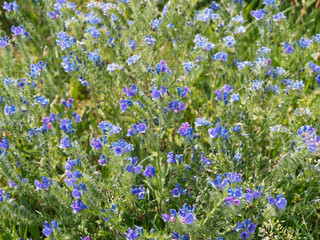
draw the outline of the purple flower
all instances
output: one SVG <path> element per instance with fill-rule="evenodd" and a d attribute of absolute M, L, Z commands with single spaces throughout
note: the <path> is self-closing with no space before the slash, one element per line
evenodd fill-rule
<path fill-rule="evenodd" d="M 214 55 L 212 55 L 212 59 L 213 61 L 216 60 L 223 62 L 227 62 L 228 60 L 228 54 L 223 51 L 224 52 L 219 52 Z"/>
<path fill-rule="evenodd" d="M 101 166 L 105 166 L 106 164 L 106 160 L 104 155 L 102 154 L 101 153 L 100 159 L 98 161 Z"/>
<path fill-rule="evenodd" d="M 9 46 L 9 37 L 7 36 L 6 35 L 4 41 L 2 37 L 0 37 L 0 47 L 5 48 L 7 46 Z"/>
<path fill-rule="evenodd" d="M 17 27 L 13 26 L 11 28 L 11 32 L 17 36 L 24 35 L 30 37 L 30 34 L 25 30 L 23 25 L 21 25 Z"/>
<path fill-rule="evenodd" d="M 16 109 L 14 105 L 5 105 L 4 110 L 4 114 L 6 115 L 10 115 L 10 116 L 14 115 L 14 114 L 16 111 Z"/>
<path fill-rule="evenodd" d="M 139 185 L 141 186 L 138 188 L 134 186 L 132 186 L 132 194 L 136 195 L 136 197 L 137 195 L 139 199 L 144 199 L 145 192 L 143 188 L 143 185 Z"/>
<path fill-rule="evenodd" d="M 164 221 L 166 222 L 170 220 L 170 215 L 168 214 L 162 214 L 161 216 Z"/>
<path fill-rule="evenodd" d="M 283 48 L 285 53 L 292 54 L 294 50 L 294 47 L 288 43 L 285 43 L 284 47 Z"/>
<path fill-rule="evenodd" d="M 255 231 L 256 227 L 257 226 L 253 223 L 251 223 L 251 219 L 247 220 L 245 220 L 244 223 L 237 222 L 237 226 L 235 227 L 234 228 L 235 231 L 238 232 L 242 230 L 247 230 L 240 233 L 239 237 L 242 239 L 249 239 L 252 232 L 253 233 Z"/>
<path fill-rule="evenodd" d="M 81 116 L 76 113 L 73 113 L 73 116 L 76 123 L 78 123 L 82 121 Z"/>
<path fill-rule="evenodd" d="M 176 162 L 175 157 L 173 153 L 174 152 L 169 152 L 167 156 L 168 160 L 167 161 L 168 163 L 175 164 Z"/>
<path fill-rule="evenodd" d="M 77 199 L 79 199 L 80 198 L 82 194 L 80 193 L 82 192 L 77 189 L 73 189 L 72 196 Z"/>
<path fill-rule="evenodd" d="M 72 128 L 72 121 L 70 119 L 64 118 L 65 119 L 61 119 L 60 122 L 60 128 L 68 134 L 72 133 L 75 131 Z"/>
<path fill-rule="evenodd" d="M 153 165 L 149 165 L 151 166 L 147 166 L 146 168 L 143 176 L 151 178 L 151 177 L 155 177 L 156 176 L 155 167 L 154 169 Z"/>
<path fill-rule="evenodd" d="M 100 29 L 98 29 L 94 26 L 91 27 L 87 29 L 89 30 L 85 31 L 88 32 L 91 36 L 95 38 L 99 38 L 101 34 Z"/>
<path fill-rule="evenodd" d="M 190 126 L 190 125 L 187 121 L 186 123 L 182 123 L 182 124 L 177 133 L 181 135 L 182 136 L 186 137 L 191 143 L 192 141 L 192 135 L 194 139 L 196 137 L 194 136 L 193 135 L 193 128 L 188 126 Z"/>
<path fill-rule="evenodd" d="M 247 228 L 249 232 L 249 233 L 253 233 L 255 231 L 256 227 L 257 226 L 253 223 L 250 223 L 247 227 Z"/>
<path fill-rule="evenodd" d="M 129 228 L 126 230 L 128 231 L 123 234 L 126 235 L 126 239 L 129 240 L 135 240 L 139 237 L 141 237 L 143 233 L 143 228 L 141 227 L 137 227 L 137 225 L 135 230 L 130 228 Z"/>
<path fill-rule="evenodd" d="M 239 237 L 242 239 L 249 239 L 250 237 L 250 233 L 246 231 L 245 231 L 241 233 L 240 233 Z"/>
<path fill-rule="evenodd" d="M 283 210 L 286 207 L 287 203 L 286 199 L 282 197 L 284 196 L 281 194 L 279 194 L 276 198 L 275 200 L 272 196 L 269 196 L 268 198 L 268 202 L 272 205 L 276 205 L 279 209 Z"/>
<path fill-rule="evenodd" d="M 161 96 L 161 94 L 159 90 L 157 89 L 153 89 L 151 93 L 152 97 L 156 98 L 154 99 L 159 99 Z"/>
<path fill-rule="evenodd" d="M 286 207 L 287 203 L 286 199 L 284 198 L 280 198 L 277 202 L 276 204 L 278 208 L 282 210 Z"/>
<path fill-rule="evenodd" d="M 73 213 L 75 214 L 81 211 L 82 210 L 87 208 L 80 199 L 76 199 L 78 200 L 72 202 L 71 206 L 73 209 Z"/>
<path fill-rule="evenodd" d="M 119 156 L 121 156 L 124 151 L 124 149 L 120 146 L 118 146 L 114 148 L 114 153 L 118 155 Z"/>
<path fill-rule="evenodd" d="M 191 225 L 193 223 L 194 219 L 194 215 L 191 213 L 190 213 L 186 214 L 186 216 L 184 218 L 185 223 L 188 223 L 186 224 Z"/>
<path fill-rule="evenodd" d="M 4 4 L 3 9 L 8 10 L 8 12 L 17 11 L 20 7 L 15 0 L 13 3 L 7 3 L 5 0 Z"/>
<path fill-rule="evenodd" d="M 144 123 L 139 123 L 137 127 L 140 134 L 141 133 L 145 133 L 146 129 L 146 124 Z"/>
<path fill-rule="evenodd" d="M 182 101 L 178 106 L 177 109 L 178 111 L 182 111 L 185 110 L 185 105 Z"/>
<path fill-rule="evenodd" d="M 179 197 L 180 195 L 180 189 L 178 188 L 174 188 L 172 191 L 173 198 L 174 197 Z"/>
<path fill-rule="evenodd" d="M 45 236 L 48 237 L 52 234 L 53 231 L 52 230 L 50 224 L 46 221 L 45 220 L 44 229 L 42 231 Z"/>
<path fill-rule="evenodd" d="M 253 196 L 254 195 L 250 193 L 246 193 L 245 195 L 245 199 L 246 198 L 248 202 L 252 202 L 254 198 Z"/>
<path fill-rule="evenodd" d="M 130 88 L 126 87 L 126 84 L 122 90 L 123 93 L 129 98 L 130 98 L 136 95 L 137 92 L 134 91 Z"/>
<path fill-rule="evenodd" d="M 267 12 L 263 9 L 259 9 L 261 10 L 253 10 L 249 13 L 255 18 L 257 19 L 255 20 L 261 20 L 264 16 L 266 13 Z"/>
<path fill-rule="evenodd" d="M 63 148 L 67 148 L 72 147 L 71 143 L 68 136 L 67 136 L 63 138 L 62 138 L 60 142 L 60 146 L 58 147 Z"/>
<path fill-rule="evenodd" d="M 110 123 L 111 122 L 102 121 L 98 126 L 103 132 L 111 134 L 110 135 L 110 136 L 114 134 L 119 134 L 121 130 L 121 127 L 120 129 L 119 124 L 116 126 Z"/>
<path fill-rule="evenodd" d="M 49 17 L 52 18 L 59 18 L 59 16 L 58 14 L 57 16 L 55 11 L 50 11 L 49 13 Z"/>
<path fill-rule="evenodd" d="M 146 35 L 148 36 L 145 36 L 144 40 L 147 44 L 149 46 L 154 45 L 156 41 L 157 40 L 150 35 Z"/>
<path fill-rule="evenodd" d="M 102 148 L 102 144 L 99 139 L 95 138 L 93 138 L 93 139 L 90 143 L 91 147 L 95 149 L 101 150 Z"/>
<path fill-rule="evenodd" d="M 16 189 L 20 187 L 19 185 L 18 185 L 10 179 L 8 179 L 9 185 L 11 187 L 15 188 Z"/>
<path fill-rule="evenodd" d="M 49 184 L 43 183 L 38 180 L 35 180 L 34 182 L 34 186 L 35 185 L 37 190 L 39 190 L 44 188 L 48 188 L 51 186 Z"/>

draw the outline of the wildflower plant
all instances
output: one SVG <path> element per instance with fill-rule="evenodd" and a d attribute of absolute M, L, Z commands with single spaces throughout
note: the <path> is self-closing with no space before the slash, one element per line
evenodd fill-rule
<path fill-rule="evenodd" d="M 284 231 L 297 238 L 316 239 L 319 235 L 319 149 L 320 145 L 319 128 L 320 36 L 317 32 L 305 34 L 294 28 L 286 14 L 287 3 L 273 0 L 252 4 L 236 0 L 213 2 L 187 0 L 153 1 L 122 0 L 118 1 L 16 0 L 1 5 L 8 29 L 0 32 L 0 53 L 3 60 L 0 64 L 0 238 L 5 239 L 218 239 L 261 239 L 269 236 L 281 236 Z M 276 222 L 279 233 L 268 227 Z"/>

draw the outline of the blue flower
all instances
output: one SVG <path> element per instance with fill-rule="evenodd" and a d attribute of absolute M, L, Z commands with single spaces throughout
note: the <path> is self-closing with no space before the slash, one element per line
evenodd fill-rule
<path fill-rule="evenodd" d="M 130 57 L 129 57 L 127 61 L 128 65 L 132 65 L 136 64 L 136 63 L 140 58 L 140 56 L 138 55 L 134 55 Z"/>
<path fill-rule="evenodd" d="M 102 148 L 102 144 L 99 139 L 95 138 L 93 138 L 93 139 L 90 143 L 91 147 L 95 149 L 101 150 Z"/>
<path fill-rule="evenodd" d="M 208 167 L 212 165 L 213 165 L 212 161 L 203 156 L 201 156 L 201 163 L 206 165 Z M 213 157 L 212 160 L 214 160 Z"/>
<path fill-rule="evenodd" d="M 45 221 L 44 228 L 42 231 L 45 236 L 48 237 L 53 233 L 53 232 L 50 225 L 47 221 Z"/>
<path fill-rule="evenodd" d="M 253 10 L 249 13 L 257 20 L 261 20 L 264 16 L 265 14 L 266 16 L 266 11 L 263 9 L 259 9 L 261 10 Z"/>
<path fill-rule="evenodd" d="M 88 14 L 86 14 L 86 19 L 88 23 L 92 25 L 99 24 L 101 23 L 101 19 L 95 15 L 96 14 L 92 11 Z"/>
<path fill-rule="evenodd" d="M 161 23 L 162 23 L 162 19 L 155 19 L 152 23 L 152 28 L 153 30 L 160 27 Z"/>
<path fill-rule="evenodd" d="M 320 143 L 320 139 L 319 135 L 316 135 L 315 130 L 312 126 L 307 125 L 300 127 L 299 130 L 298 129 L 297 134 L 301 136 L 303 140 L 303 142 L 307 145 L 307 149 L 312 152 L 315 153 L 318 151 Z"/>
<path fill-rule="evenodd" d="M 154 45 L 156 41 L 157 40 L 150 35 L 146 35 L 148 36 L 145 36 L 144 40 L 147 44 L 149 46 Z"/>
<path fill-rule="evenodd" d="M 94 52 L 88 52 L 88 59 L 96 63 L 100 61 L 101 59 L 101 55 L 100 57 L 96 51 L 92 51 Z M 109 71 L 108 68 L 107 70 Z"/>
<path fill-rule="evenodd" d="M 147 166 L 144 172 L 143 176 L 151 178 L 151 177 L 155 177 L 156 176 L 155 167 L 154 169 L 153 165 L 149 165 L 151 166 Z"/>
<path fill-rule="evenodd" d="M 276 1 L 274 0 L 264 0 L 263 3 L 263 4 L 267 5 L 271 6 L 269 5 L 274 5 Z"/>
<path fill-rule="evenodd" d="M 226 62 L 228 61 L 228 54 L 223 51 L 224 52 L 219 52 L 214 55 L 212 55 L 212 59 L 213 61 L 216 60 L 223 62 L 223 61 Z"/>
<path fill-rule="evenodd" d="M 126 235 L 126 239 L 129 240 L 135 240 L 139 237 L 141 237 L 143 233 L 143 228 L 141 227 L 137 227 L 137 225 L 135 230 L 130 228 L 128 228 L 126 232 L 123 234 Z"/>
<path fill-rule="evenodd" d="M 77 199 L 79 199 L 80 198 L 82 194 L 81 191 L 77 190 L 79 189 L 74 188 L 72 194 L 73 197 Z"/>
<path fill-rule="evenodd" d="M 25 29 L 23 25 L 21 25 L 17 27 L 13 26 L 11 28 L 11 32 L 17 36 L 24 35 L 28 37 L 30 37 L 30 35 Z"/>
<path fill-rule="evenodd" d="M 184 218 L 185 223 L 188 223 L 186 224 L 191 225 L 194 221 L 194 215 L 191 213 L 187 213 L 185 217 Z"/>
<path fill-rule="evenodd" d="M 71 38 L 64 32 L 62 31 L 57 35 L 60 40 L 56 40 L 57 44 L 57 45 L 61 47 L 61 50 L 64 50 L 69 48 L 73 46 L 72 45 L 76 43 L 76 39 L 75 38 Z"/>
<path fill-rule="evenodd" d="M 195 134 L 194 136 L 193 133 L 193 129 L 187 121 L 186 123 L 182 123 L 181 127 L 179 128 L 177 133 L 181 135 L 182 136 L 186 137 L 191 143 L 195 137 L 196 138 Z"/>
<path fill-rule="evenodd" d="M 157 89 L 153 89 L 151 93 L 152 97 L 156 99 L 159 99 L 161 96 L 161 94 L 159 90 Z"/>
<path fill-rule="evenodd" d="M 8 150 L 9 148 L 9 143 L 7 138 L 6 137 L 2 137 L 4 138 L 0 140 L 0 148 L 2 148 L 4 150 Z"/>
<path fill-rule="evenodd" d="M 81 116 L 76 113 L 73 113 L 73 116 L 76 123 L 78 123 L 82 121 L 81 118 Z"/>
<path fill-rule="evenodd" d="M 101 34 L 100 29 L 98 29 L 94 26 L 91 27 L 90 26 L 86 32 L 88 32 L 91 36 L 95 38 L 99 38 Z"/>
<path fill-rule="evenodd" d="M 65 72 L 78 71 L 79 69 L 77 65 L 77 60 L 72 57 L 74 56 L 70 55 L 68 56 L 63 56 L 62 58 L 63 62 L 61 64 L 65 71 Z"/>
<path fill-rule="evenodd" d="M 172 164 L 176 164 L 176 161 L 177 159 L 180 166 L 182 160 L 183 154 L 177 154 L 175 157 L 173 153 L 174 152 L 169 152 L 167 156 L 168 159 L 167 160 L 168 163 Z"/>
<path fill-rule="evenodd" d="M 136 43 L 133 39 L 129 38 L 129 42 L 128 46 L 133 50 L 136 48 L 137 44 Z"/>
<path fill-rule="evenodd" d="M 249 239 L 250 237 L 250 233 L 246 231 L 245 231 L 241 233 L 240 233 L 239 237 L 242 239 Z"/>
<path fill-rule="evenodd" d="M 9 46 L 9 37 L 7 36 L 6 35 L 4 40 L 1 36 L 0 39 L 0 47 L 5 48 L 7 46 Z"/>
<path fill-rule="evenodd" d="M 227 45 L 228 48 L 234 47 L 233 46 L 235 42 L 235 40 L 233 36 L 227 36 L 223 38 L 223 40 Z"/>
<path fill-rule="evenodd" d="M 21 187 L 18 185 L 10 179 L 8 179 L 9 185 L 9 186 L 14 188 L 17 189 Z"/>
<path fill-rule="evenodd" d="M 183 66 L 185 70 L 187 75 L 190 73 L 193 68 L 197 67 L 197 65 L 192 62 L 188 62 L 186 60 L 183 64 Z"/>
<path fill-rule="evenodd" d="M 106 160 L 104 155 L 102 154 L 101 153 L 100 158 L 98 161 L 101 166 L 105 166 L 106 164 Z"/>
<path fill-rule="evenodd" d="M 70 119 L 64 118 L 65 119 L 61 119 L 60 122 L 60 128 L 68 134 L 72 133 L 75 131 L 72 128 L 72 121 Z"/>
<path fill-rule="evenodd" d="M 113 64 L 108 64 L 107 67 L 107 71 L 112 72 L 113 72 L 118 69 L 122 69 L 122 66 L 115 63 L 111 63 Z"/>
<path fill-rule="evenodd" d="M 235 227 L 234 228 L 235 231 L 238 232 L 242 230 L 247 230 L 240 233 L 239 237 L 242 239 L 249 239 L 252 232 L 253 233 L 255 231 L 256 227 L 257 226 L 253 223 L 251 223 L 251 219 L 247 220 L 245 220 L 244 223 L 237 222 L 237 226 Z"/>
<path fill-rule="evenodd" d="M 207 118 L 196 118 L 196 119 L 195 123 L 196 127 L 203 126 L 210 126 L 213 124 L 205 119 Z"/>
<path fill-rule="evenodd" d="M 87 208 L 80 199 L 76 199 L 78 200 L 72 202 L 71 206 L 73 209 L 73 213 L 75 214 L 81 211 L 82 210 Z"/>
<path fill-rule="evenodd" d="M 286 207 L 287 203 L 286 199 L 282 197 L 284 196 L 281 194 L 279 194 L 276 198 L 275 200 L 271 195 L 270 197 L 269 195 L 268 200 L 271 205 L 276 205 L 279 209 L 283 210 Z"/>
<path fill-rule="evenodd" d="M 16 1 L 15 1 L 11 3 L 7 3 L 5 0 L 4 4 L 3 9 L 10 11 L 8 12 L 17 11 L 20 7 L 17 3 Z"/>
<path fill-rule="evenodd" d="M 132 186 L 132 194 L 136 195 L 136 197 L 137 195 L 139 199 L 144 199 L 145 192 L 143 188 L 143 184 L 142 186 L 141 184 L 139 188 L 137 188 L 134 186 Z"/>
<path fill-rule="evenodd" d="M 239 164 L 242 162 L 240 161 L 242 158 L 242 154 L 238 153 L 234 156 L 233 160 L 237 162 Z"/>
<path fill-rule="evenodd" d="M 54 11 L 50 11 L 49 13 L 49 17 L 52 18 L 59 18 L 59 12 L 57 13 Z"/>
<path fill-rule="evenodd" d="M 222 175 L 220 174 L 218 174 L 216 178 L 212 183 L 210 179 L 208 182 L 208 184 L 212 186 L 214 186 L 218 188 L 222 188 L 222 189 L 226 188 L 228 182 L 226 178 L 222 179 Z"/>
<path fill-rule="evenodd" d="M 307 48 L 312 44 L 312 40 L 308 39 L 306 39 L 302 37 L 300 41 L 298 41 L 298 44 L 301 49 L 306 48 Z"/>
<path fill-rule="evenodd" d="M 208 51 L 213 49 L 214 47 L 215 49 L 215 45 L 214 44 L 209 42 L 209 40 L 205 37 L 204 37 L 199 34 L 198 34 L 194 37 L 196 38 L 192 41 L 195 43 L 195 47 L 193 48 L 197 49 L 208 50 Z"/>
<path fill-rule="evenodd" d="M 130 173 L 135 172 L 135 174 L 140 174 L 142 170 L 143 166 L 142 168 L 142 165 L 139 165 L 135 166 L 137 163 L 137 159 L 138 161 L 137 157 L 133 157 L 135 158 L 130 158 L 127 160 L 131 160 L 131 165 L 127 166 L 126 170 Z"/>
<path fill-rule="evenodd" d="M 273 21 L 278 21 L 279 23 L 282 19 L 286 19 L 286 16 L 282 13 L 277 14 L 273 15 Z"/>
<path fill-rule="evenodd" d="M 4 114 L 7 115 L 13 115 L 14 114 L 16 110 L 14 105 L 5 105 L 4 110 Z"/>
<path fill-rule="evenodd" d="M 47 178 L 44 175 L 42 179 L 44 183 L 40 182 L 39 180 L 35 180 L 34 183 L 36 187 L 37 190 L 45 188 L 50 188 L 51 184 L 51 180 Z"/>
<path fill-rule="evenodd" d="M 67 148 L 72 147 L 71 143 L 68 136 L 67 136 L 63 138 L 62 138 L 60 142 L 60 146 L 58 147 L 63 148 Z"/>
<path fill-rule="evenodd" d="M 174 188 L 172 191 L 173 198 L 174 197 L 179 197 L 180 196 L 180 192 L 179 188 Z"/>
<path fill-rule="evenodd" d="M 119 124 L 116 126 L 110 123 L 111 122 L 101 121 L 103 122 L 99 123 L 98 127 L 105 133 L 109 133 L 110 137 L 111 136 L 114 134 L 119 134 L 121 130 L 121 127 L 120 129 Z"/>
<path fill-rule="evenodd" d="M 220 136 L 222 138 L 226 140 L 229 139 L 229 135 L 228 130 L 223 127 L 222 126 L 220 120 L 216 123 L 216 127 L 214 128 L 212 128 L 208 129 L 208 131 L 210 138 L 216 138 Z"/>
<path fill-rule="evenodd" d="M 195 15 L 195 19 L 199 21 L 205 22 L 205 23 L 211 20 L 217 21 L 221 19 L 220 15 L 216 13 L 213 12 L 213 11 L 218 9 L 220 6 L 217 8 L 217 5 L 211 5 L 216 9 L 206 8 L 200 13 L 196 12 Z"/>

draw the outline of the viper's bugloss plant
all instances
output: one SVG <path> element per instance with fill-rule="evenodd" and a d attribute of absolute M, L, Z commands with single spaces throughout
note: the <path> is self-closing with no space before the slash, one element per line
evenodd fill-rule
<path fill-rule="evenodd" d="M 121 0 L 117 1 L 53 0 L 17 0 L 1 3 L 1 13 L 6 19 L 2 25 L 8 25 L 0 34 L 0 176 L 0 239 L 174 239 L 178 240 L 233 239 L 304 239 L 319 239 L 320 140 L 319 133 L 320 34 L 313 31 L 303 32 L 304 25 L 316 24 L 316 17 L 303 25 L 296 25 L 287 2 L 272 0 L 266 0 L 255 3 L 233 0 L 207 2 L 194 0 Z"/>

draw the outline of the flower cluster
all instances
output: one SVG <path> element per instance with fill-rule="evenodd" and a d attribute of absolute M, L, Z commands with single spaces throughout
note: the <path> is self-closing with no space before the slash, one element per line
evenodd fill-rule
<path fill-rule="evenodd" d="M 13 0 L 0 4 L 3 9 L 0 38 L 0 52 L 2 59 L 0 66 L 0 236 L 4 239 L 129 239 L 173 239 L 177 240 L 200 239 L 309 239 L 318 238 L 319 234 L 317 219 L 319 171 L 318 159 L 320 142 L 318 131 L 320 72 L 319 51 L 320 35 L 314 21 L 320 17 L 312 3 L 305 7 L 308 14 L 299 11 L 292 14 L 291 1 L 264 0 L 256 4 L 241 0 L 223 2 L 171 1 L 91 0 L 81 4 L 73 0 L 32 1 Z M 270 231 L 263 231 L 269 223 L 275 227 Z M 308 32 L 303 31 L 302 22 L 308 24 Z M 304 228 L 290 228 L 298 225 Z"/>

